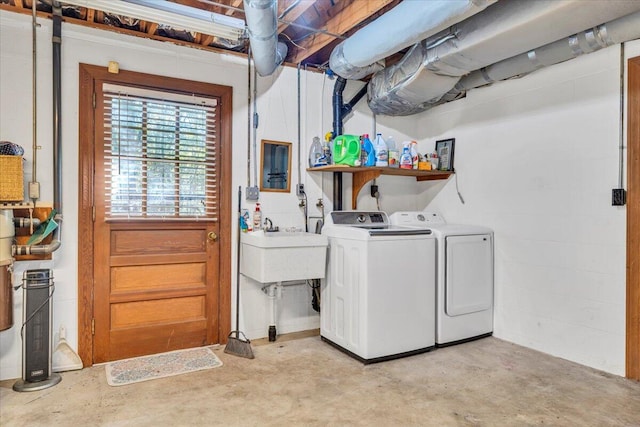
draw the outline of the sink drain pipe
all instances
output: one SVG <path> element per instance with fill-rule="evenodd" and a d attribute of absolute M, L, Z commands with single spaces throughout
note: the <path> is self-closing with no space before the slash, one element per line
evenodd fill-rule
<path fill-rule="evenodd" d="M 277 315 L 276 304 L 276 299 L 282 298 L 282 282 L 276 282 L 262 288 L 263 292 L 267 295 L 270 301 L 270 322 L 268 330 L 268 339 L 270 343 L 276 341 L 277 336 L 276 319 Z"/>
<path fill-rule="evenodd" d="M 346 78 L 338 77 L 334 86 L 332 101 L 333 111 L 333 138 L 343 134 L 343 122 L 345 117 L 351 112 L 353 108 L 367 92 L 368 84 L 365 84 L 354 96 L 351 101 L 345 104 L 343 100 L 343 93 L 346 86 Z M 342 172 L 333 172 L 333 210 L 339 211 L 343 210 L 342 201 Z"/>

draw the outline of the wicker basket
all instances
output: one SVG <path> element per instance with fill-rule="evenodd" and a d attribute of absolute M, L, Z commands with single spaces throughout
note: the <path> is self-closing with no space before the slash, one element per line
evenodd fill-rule
<path fill-rule="evenodd" d="M 24 194 L 23 161 L 22 156 L 12 156 L 0 155 L 0 202 L 23 202 Z"/>

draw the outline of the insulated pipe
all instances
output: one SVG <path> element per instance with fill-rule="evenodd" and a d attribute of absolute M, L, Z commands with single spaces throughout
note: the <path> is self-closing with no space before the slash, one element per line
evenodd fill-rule
<path fill-rule="evenodd" d="M 526 2 L 513 0 L 501 2 L 460 23 L 448 31 L 437 34 L 413 46 L 401 61 L 389 68 L 375 74 L 369 83 L 369 106 L 375 114 L 408 115 L 418 113 L 440 103 L 445 94 L 453 89 L 462 76 L 513 56 L 528 52 L 533 48 L 553 42 L 607 21 L 616 19 L 640 10 L 640 2 L 632 0 L 623 0 L 603 2 L 592 2 L 587 6 L 580 0 Z M 593 44 L 598 45 L 598 40 L 589 40 Z"/>
<path fill-rule="evenodd" d="M 383 64 L 378 62 L 383 59 L 483 10 L 498 0 L 441 0 L 419 1 L 403 1 L 391 10 L 360 30 L 336 47 L 330 56 L 330 69 L 340 76 L 349 79 L 359 79 L 384 68 Z"/>
<path fill-rule="evenodd" d="M 277 0 L 244 0 L 244 9 L 251 48 L 253 52 L 254 66 L 260 76 L 264 77 L 272 74 L 279 65 L 283 62 L 287 52 L 287 45 L 277 41 L 277 29 L 278 25 L 277 14 Z"/>
<path fill-rule="evenodd" d="M 468 90 L 490 84 L 494 82 L 523 76 L 544 67 L 563 62 L 577 57 L 583 54 L 591 53 L 612 45 L 640 38 L 640 12 L 636 12 L 571 36 L 496 63 L 473 72 L 461 79 L 455 87 L 445 96 L 446 100 L 452 100 L 459 97 Z"/>

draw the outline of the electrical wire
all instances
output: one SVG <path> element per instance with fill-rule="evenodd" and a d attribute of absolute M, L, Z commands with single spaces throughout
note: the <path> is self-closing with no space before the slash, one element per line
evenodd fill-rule
<path fill-rule="evenodd" d="M 291 39 L 292 38 L 285 33 L 283 32 L 278 35 L 281 35 L 288 39 L 293 45 L 302 50 L 307 50 L 307 48 L 300 45 L 295 42 L 300 40 L 293 41 L 295 40 Z"/>
<path fill-rule="evenodd" d="M 457 194 L 462 204 L 465 204 L 465 202 L 459 190 L 458 185 L 458 174 L 456 173 L 454 173 L 455 185 Z"/>

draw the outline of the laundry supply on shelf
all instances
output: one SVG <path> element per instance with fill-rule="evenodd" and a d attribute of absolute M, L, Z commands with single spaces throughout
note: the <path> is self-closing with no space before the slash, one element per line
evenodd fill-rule
<path fill-rule="evenodd" d="M 388 157 L 388 148 L 386 143 L 382 137 L 382 133 L 377 133 L 374 145 L 375 155 L 376 161 L 375 166 L 381 167 L 385 167 L 389 166 Z"/>

